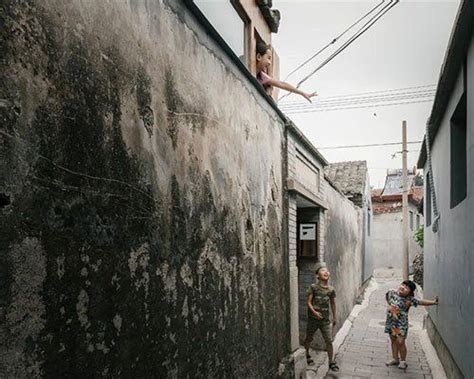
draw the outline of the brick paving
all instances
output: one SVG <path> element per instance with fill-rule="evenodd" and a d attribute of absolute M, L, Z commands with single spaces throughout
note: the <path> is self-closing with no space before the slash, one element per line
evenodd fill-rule
<path fill-rule="evenodd" d="M 398 378 L 423 379 L 432 378 L 431 371 L 420 342 L 420 333 L 422 329 L 423 317 L 426 311 L 422 306 L 416 308 L 412 307 L 409 314 L 410 326 L 407 341 L 408 354 L 407 359 L 408 369 L 402 370 L 396 366 L 386 367 L 385 362 L 391 358 L 391 353 L 388 335 L 384 333 L 385 313 L 386 309 L 385 294 L 388 289 L 396 288 L 401 281 L 392 279 L 387 280 L 377 279 L 379 287 L 371 294 L 368 307 L 361 311 L 359 315 L 354 319 L 352 327 L 338 351 L 336 357 L 340 369 L 337 373 L 329 371 L 324 378 Z"/>

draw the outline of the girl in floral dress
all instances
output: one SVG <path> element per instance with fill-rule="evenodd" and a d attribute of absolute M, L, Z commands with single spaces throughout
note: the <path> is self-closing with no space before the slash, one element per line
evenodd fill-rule
<path fill-rule="evenodd" d="M 386 362 L 386 366 L 397 365 L 401 369 L 407 369 L 406 359 L 407 351 L 405 342 L 408 331 L 408 312 L 411 306 L 416 306 L 420 305 L 429 306 L 438 304 L 438 297 L 433 300 L 422 300 L 414 297 L 414 293 L 416 286 L 414 282 L 410 280 L 404 280 L 397 290 L 389 290 L 386 294 L 386 300 L 388 304 L 386 321 L 385 326 L 385 333 L 389 334 L 391 342 L 392 356 L 392 360 Z"/>

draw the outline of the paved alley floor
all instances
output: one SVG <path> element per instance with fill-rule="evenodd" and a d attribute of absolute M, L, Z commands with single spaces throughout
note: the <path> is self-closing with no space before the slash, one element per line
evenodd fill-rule
<path fill-rule="evenodd" d="M 409 330 L 407 342 L 408 353 L 407 358 L 408 369 L 402 370 L 396 366 L 386 367 L 385 362 L 391 358 L 391 353 L 388 335 L 384 333 L 385 315 L 386 307 L 385 294 L 388 289 L 397 288 L 401 280 L 397 278 L 377 278 L 378 286 L 370 296 L 368 306 L 359 313 L 355 318 L 352 325 L 337 352 L 336 359 L 340 369 L 337 373 L 330 371 L 321 375 L 319 369 L 318 374 L 309 367 L 308 378 L 324 377 L 329 378 L 414 378 L 433 378 L 432 373 L 422 346 L 422 332 L 423 317 L 426 311 L 422 306 L 416 308 L 412 307 L 409 313 Z M 319 362 L 322 354 L 318 354 Z M 327 359 L 324 367 L 327 368 Z"/>

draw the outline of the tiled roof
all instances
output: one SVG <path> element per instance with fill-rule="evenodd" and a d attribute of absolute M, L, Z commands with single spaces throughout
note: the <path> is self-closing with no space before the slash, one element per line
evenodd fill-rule
<path fill-rule="evenodd" d="M 398 193 L 386 196 L 383 189 L 374 189 L 371 191 L 372 205 L 373 213 L 376 214 L 398 212 L 402 212 L 402 194 Z M 412 186 L 409 191 L 408 200 L 416 206 L 418 206 L 423 203 L 424 187 L 422 186 Z"/>
<path fill-rule="evenodd" d="M 371 192 L 371 197 L 378 197 L 382 194 L 383 190 L 384 189 L 381 188 L 377 189 L 372 189 Z"/>
<path fill-rule="evenodd" d="M 390 213 L 397 212 L 401 212 L 402 210 L 402 202 L 400 201 L 396 201 L 392 202 L 373 202 L 372 205 L 373 214 Z"/>
<path fill-rule="evenodd" d="M 325 175 L 346 195 L 364 195 L 367 178 L 367 161 L 348 161 L 344 162 L 330 163 L 325 169 Z"/>

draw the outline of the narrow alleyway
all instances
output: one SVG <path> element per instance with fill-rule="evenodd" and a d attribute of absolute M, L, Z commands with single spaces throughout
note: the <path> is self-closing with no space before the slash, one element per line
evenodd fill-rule
<path fill-rule="evenodd" d="M 424 307 L 412 308 L 409 315 L 410 327 L 407 342 L 408 353 L 407 360 L 408 367 L 406 371 L 400 370 L 397 366 L 391 367 L 386 367 L 385 362 L 391 357 L 391 353 L 387 334 L 384 333 L 385 313 L 386 305 L 384 296 L 387 290 L 398 286 L 401 280 L 397 278 L 385 278 L 377 277 L 377 287 L 370 296 L 368 306 L 359 313 L 354 319 L 351 327 L 337 351 L 336 359 L 340 368 L 339 372 L 327 372 L 327 359 L 318 371 L 317 366 L 308 368 L 308 378 L 387 378 L 393 377 L 398 378 L 422 379 L 438 377 L 433 374 L 423 347 L 423 317 L 426 311 Z M 321 362 L 321 358 L 325 354 L 318 353 L 317 362 Z"/>

